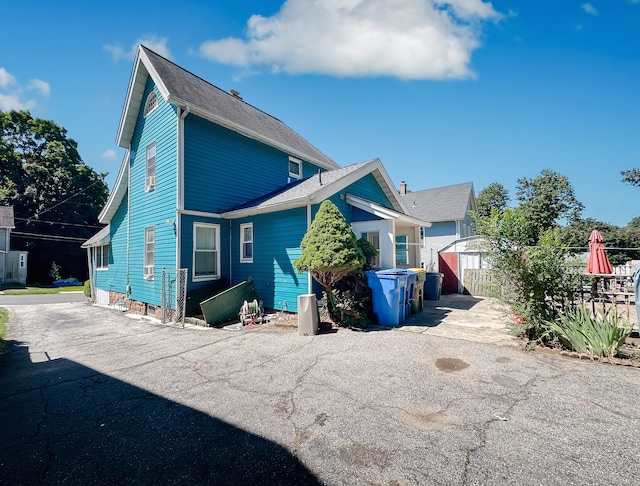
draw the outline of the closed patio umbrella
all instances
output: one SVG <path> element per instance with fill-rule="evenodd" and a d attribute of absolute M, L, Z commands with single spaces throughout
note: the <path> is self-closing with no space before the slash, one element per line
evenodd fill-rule
<path fill-rule="evenodd" d="M 591 234 L 589 240 L 589 256 L 588 258 L 586 272 L 592 274 L 613 274 L 613 269 L 605 251 L 603 237 L 599 231 L 594 229 Z"/>

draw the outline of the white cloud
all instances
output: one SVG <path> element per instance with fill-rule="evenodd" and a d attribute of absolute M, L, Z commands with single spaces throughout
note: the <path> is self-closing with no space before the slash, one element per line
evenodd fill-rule
<path fill-rule="evenodd" d="M 589 3 L 586 3 L 581 5 L 582 9 L 587 13 L 593 15 L 598 15 L 598 13 L 596 9 L 593 5 Z"/>
<path fill-rule="evenodd" d="M 391 76 L 407 79 L 439 79 L 472 77 L 474 75 L 469 66 L 472 52 L 480 46 L 481 27 L 487 22 L 500 20 L 503 16 L 494 9 L 491 3 L 480 0 L 327 0 L 320 2 L 313 0 L 287 0 L 276 14 L 270 17 L 254 15 L 248 19 L 246 39 L 228 38 L 203 42 L 200 47 L 200 55 L 211 60 L 247 69 L 257 66 L 267 66 L 274 72 L 284 71 L 290 73 L 317 73 L 348 77 Z"/>
<path fill-rule="evenodd" d="M 112 149 L 107 149 L 109 150 L 105 150 L 101 155 L 101 159 L 111 161 L 116 160 L 117 156 L 116 151 Z"/>
<path fill-rule="evenodd" d="M 48 97 L 51 91 L 50 86 L 47 82 L 37 79 L 32 79 L 27 86 L 27 89 L 35 90 L 40 92 L 43 96 Z"/>
<path fill-rule="evenodd" d="M 37 107 L 37 100 L 31 96 L 25 99 L 23 87 L 18 82 L 15 77 L 4 68 L 0 67 L 0 110 L 4 111 L 19 110 L 31 110 Z M 35 79 L 26 85 L 26 89 L 31 90 L 36 90 L 38 94 L 45 97 L 49 95 L 50 89 L 49 84 L 41 80 Z"/>
<path fill-rule="evenodd" d="M 122 60 L 134 61 L 138 44 L 141 44 L 166 58 L 171 59 L 171 53 L 167 46 L 168 39 L 166 37 L 160 38 L 153 36 L 146 36 L 138 39 L 130 48 L 131 49 L 125 51 L 123 47 L 119 44 L 110 44 L 103 46 L 103 49 L 111 53 L 115 62 Z"/>
<path fill-rule="evenodd" d="M 10 85 L 15 83 L 15 79 L 14 76 L 9 73 L 5 68 L 1 67 L 0 68 L 0 87 L 6 87 Z"/>

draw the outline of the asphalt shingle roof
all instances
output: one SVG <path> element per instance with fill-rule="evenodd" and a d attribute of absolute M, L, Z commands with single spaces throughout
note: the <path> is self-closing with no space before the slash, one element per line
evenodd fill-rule
<path fill-rule="evenodd" d="M 141 46 L 159 76 L 172 97 L 182 100 L 191 106 L 245 128 L 249 131 L 291 148 L 301 156 L 311 161 L 320 161 L 330 167 L 340 166 L 281 121 L 247 103 L 240 98 L 229 93 L 209 83 L 145 47 Z"/>
<path fill-rule="evenodd" d="M 329 171 L 324 171 L 311 177 L 294 182 L 258 198 L 246 202 L 238 206 L 229 209 L 229 211 L 258 207 L 263 207 L 284 204 L 306 198 L 312 197 L 316 192 L 333 183 L 338 181 L 373 161 L 368 161 Z"/>
<path fill-rule="evenodd" d="M 429 222 L 455 221 L 464 219 L 467 213 L 469 202 L 473 192 L 473 184 L 470 182 L 460 184 L 413 192 L 408 193 L 400 196 L 404 201 L 413 217 Z"/>

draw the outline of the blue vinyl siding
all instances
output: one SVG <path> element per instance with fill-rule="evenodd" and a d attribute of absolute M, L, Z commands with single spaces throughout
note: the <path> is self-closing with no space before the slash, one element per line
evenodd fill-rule
<path fill-rule="evenodd" d="M 445 222 L 435 222 L 429 227 L 424 227 L 424 237 L 445 236 L 456 236 L 456 225 L 455 221 L 447 221 Z"/>
<path fill-rule="evenodd" d="M 393 206 L 388 198 L 372 174 L 369 174 L 347 187 L 344 191 L 359 197 L 370 201 L 393 210 Z"/>
<path fill-rule="evenodd" d="M 130 156 L 130 181 L 129 188 L 131 196 L 130 204 L 135 210 L 131 211 L 129 255 L 129 280 L 131 287 L 131 299 L 161 305 L 161 273 L 163 267 L 171 269 L 176 268 L 176 236 L 174 227 L 165 222 L 176 219 L 176 203 L 177 119 L 175 107 L 166 103 L 149 78 L 134 131 Z M 143 279 L 144 253 L 144 227 L 154 226 L 156 230 L 155 243 L 154 281 Z M 156 142 L 156 187 L 145 193 L 146 159 L 146 148 L 151 142 Z M 145 118 L 143 115 L 144 103 L 148 94 L 154 88 L 158 96 L 158 107 Z"/>
<path fill-rule="evenodd" d="M 109 265 L 107 269 L 96 271 L 94 285 L 98 288 L 109 291 L 113 291 L 122 293 L 126 293 L 127 236 L 127 205 L 126 207 L 127 195 L 124 196 L 123 203 L 118 209 L 110 223 Z"/>
<path fill-rule="evenodd" d="M 297 273 L 292 262 L 300 256 L 300 243 L 307 229 L 305 207 L 272 214 L 255 216 L 251 218 L 235 220 L 232 223 L 232 285 L 251 278 L 253 279 L 257 295 L 266 308 L 281 309 L 297 312 L 297 295 L 307 294 L 307 273 Z M 254 254 L 253 263 L 240 263 L 240 224 L 252 222 L 254 230 Z"/>
<path fill-rule="evenodd" d="M 187 115 L 184 124 L 184 203 L 185 209 L 218 213 L 287 185 L 288 175 L 289 154 L 285 153 L 193 115 Z M 317 167 L 303 160 L 303 173 L 305 177 L 317 172 Z"/>
<path fill-rule="evenodd" d="M 220 273 L 220 280 L 230 281 L 229 230 L 230 222 L 227 220 L 216 218 L 207 218 L 199 216 L 181 215 L 181 242 L 180 267 L 189 269 L 188 276 L 188 291 L 208 286 L 212 284 L 212 280 L 198 281 L 193 282 L 193 271 L 194 227 L 195 223 L 213 224 L 219 225 L 220 235 L 220 265 L 219 269 Z"/>
<path fill-rule="evenodd" d="M 365 211 L 358 208 L 352 207 L 351 210 L 351 222 L 357 222 L 368 221 L 379 220 L 384 219 L 380 217 Z"/>

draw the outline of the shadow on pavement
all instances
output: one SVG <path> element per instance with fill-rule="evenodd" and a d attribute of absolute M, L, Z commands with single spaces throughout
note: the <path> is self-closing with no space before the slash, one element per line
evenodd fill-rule
<path fill-rule="evenodd" d="M 482 300 L 469 295 L 457 294 L 442 294 L 439 300 L 423 300 L 423 311 L 413 314 L 406 319 L 404 325 L 413 326 L 436 327 L 446 321 L 448 315 L 455 311 L 469 311 Z"/>
<path fill-rule="evenodd" d="M 0 438 L 0 476 L 4 484 L 150 484 L 320 484 L 311 472 L 282 446 L 203 413 L 101 373 L 70 360 L 62 359 L 49 360 L 45 352 L 34 357 L 37 363 L 32 362 L 26 346 L 21 343 L 8 341 L 8 352 L 0 358 L 0 414 L 3 423 Z"/>

